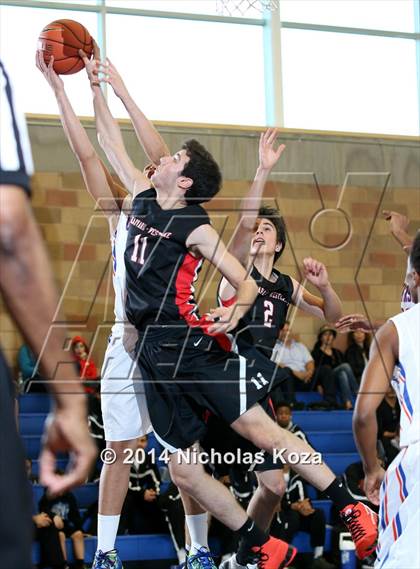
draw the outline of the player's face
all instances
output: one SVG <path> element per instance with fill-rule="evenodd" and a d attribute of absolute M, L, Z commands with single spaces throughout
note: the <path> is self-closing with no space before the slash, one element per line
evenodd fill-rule
<path fill-rule="evenodd" d="M 276 246 L 278 249 L 277 234 L 274 224 L 268 219 L 262 218 L 258 218 L 257 220 L 251 245 L 251 256 L 260 255 L 274 255 L 276 251 Z"/>
<path fill-rule="evenodd" d="M 279 407 L 276 412 L 277 420 L 278 424 L 283 428 L 287 427 L 291 419 L 291 412 L 289 408 L 287 407 Z"/>
<path fill-rule="evenodd" d="M 170 155 L 162 157 L 158 166 L 151 177 L 152 182 L 156 188 L 167 188 L 177 186 L 177 181 L 186 164 L 188 163 L 189 159 L 185 149 L 183 149 L 170 156 Z"/>

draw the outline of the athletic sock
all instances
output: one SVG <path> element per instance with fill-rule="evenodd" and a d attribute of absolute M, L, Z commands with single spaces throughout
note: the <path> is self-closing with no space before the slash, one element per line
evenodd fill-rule
<path fill-rule="evenodd" d="M 98 534 L 97 549 L 106 552 L 113 550 L 115 547 L 115 543 L 120 519 L 120 515 L 104 515 L 98 514 Z"/>
<path fill-rule="evenodd" d="M 336 477 L 335 479 L 324 491 L 328 498 L 332 500 L 337 507 L 341 510 L 347 506 L 357 503 L 344 486 L 343 483 L 338 480 Z"/>
<path fill-rule="evenodd" d="M 185 518 L 188 529 L 190 536 L 191 541 L 189 554 L 194 554 L 198 552 L 201 547 L 208 547 L 208 516 L 207 512 L 202 514 L 190 515 L 186 515 Z"/>
<path fill-rule="evenodd" d="M 314 559 L 316 559 L 320 557 L 322 557 L 324 549 L 323 546 L 315 546 L 314 549 Z"/>
<path fill-rule="evenodd" d="M 251 518 L 248 518 L 244 525 L 238 530 L 241 539 L 236 557 L 237 561 L 240 565 L 246 565 L 249 559 L 249 555 L 252 547 L 256 547 L 261 546 L 268 541 L 269 535 L 260 529 Z"/>

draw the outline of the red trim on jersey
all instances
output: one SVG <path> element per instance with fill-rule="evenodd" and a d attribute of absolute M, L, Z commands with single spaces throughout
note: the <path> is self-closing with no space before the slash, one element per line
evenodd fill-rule
<path fill-rule="evenodd" d="M 227 335 L 218 333 L 212 333 L 207 330 L 214 323 L 204 316 L 199 318 L 197 314 L 199 309 L 194 296 L 195 289 L 193 284 L 198 277 L 199 272 L 203 263 L 203 258 L 198 258 L 188 252 L 185 257 L 179 269 L 175 283 L 176 294 L 175 299 L 180 315 L 190 327 L 200 327 L 205 334 L 214 337 L 224 351 L 231 351 L 232 347 L 231 341 Z"/>
<path fill-rule="evenodd" d="M 220 302 L 222 306 L 227 308 L 233 305 L 236 301 L 236 296 L 231 297 L 231 298 L 226 300 L 219 297 Z"/>

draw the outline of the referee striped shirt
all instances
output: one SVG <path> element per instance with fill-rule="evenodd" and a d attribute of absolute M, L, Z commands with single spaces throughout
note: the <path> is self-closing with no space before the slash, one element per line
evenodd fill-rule
<path fill-rule="evenodd" d="M 28 134 L 24 115 L 17 108 L 12 85 L 10 80 L 9 73 L 6 69 L 2 61 L 0 59 L 0 185 L 13 185 L 22 187 L 30 194 L 30 176 L 33 172 L 33 165 Z"/>

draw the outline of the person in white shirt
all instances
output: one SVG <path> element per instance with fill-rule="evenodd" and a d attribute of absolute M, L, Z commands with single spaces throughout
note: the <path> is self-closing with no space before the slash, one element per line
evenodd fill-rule
<path fill-rule="evenodd" d="M 307 347 L 302 343 L 295 340 L 289 332 L 290 328 L 290 322 L 286 321 L 279 335 L 279 338 L 274 346 L 271 359 L 280 367 L 288 367 L 293 373 L 291 380 L 282 384 L 284 399 L 296 408 L 295 390 L 301 391 L 310 389 L 315 366 L 313 359 Z"/>

